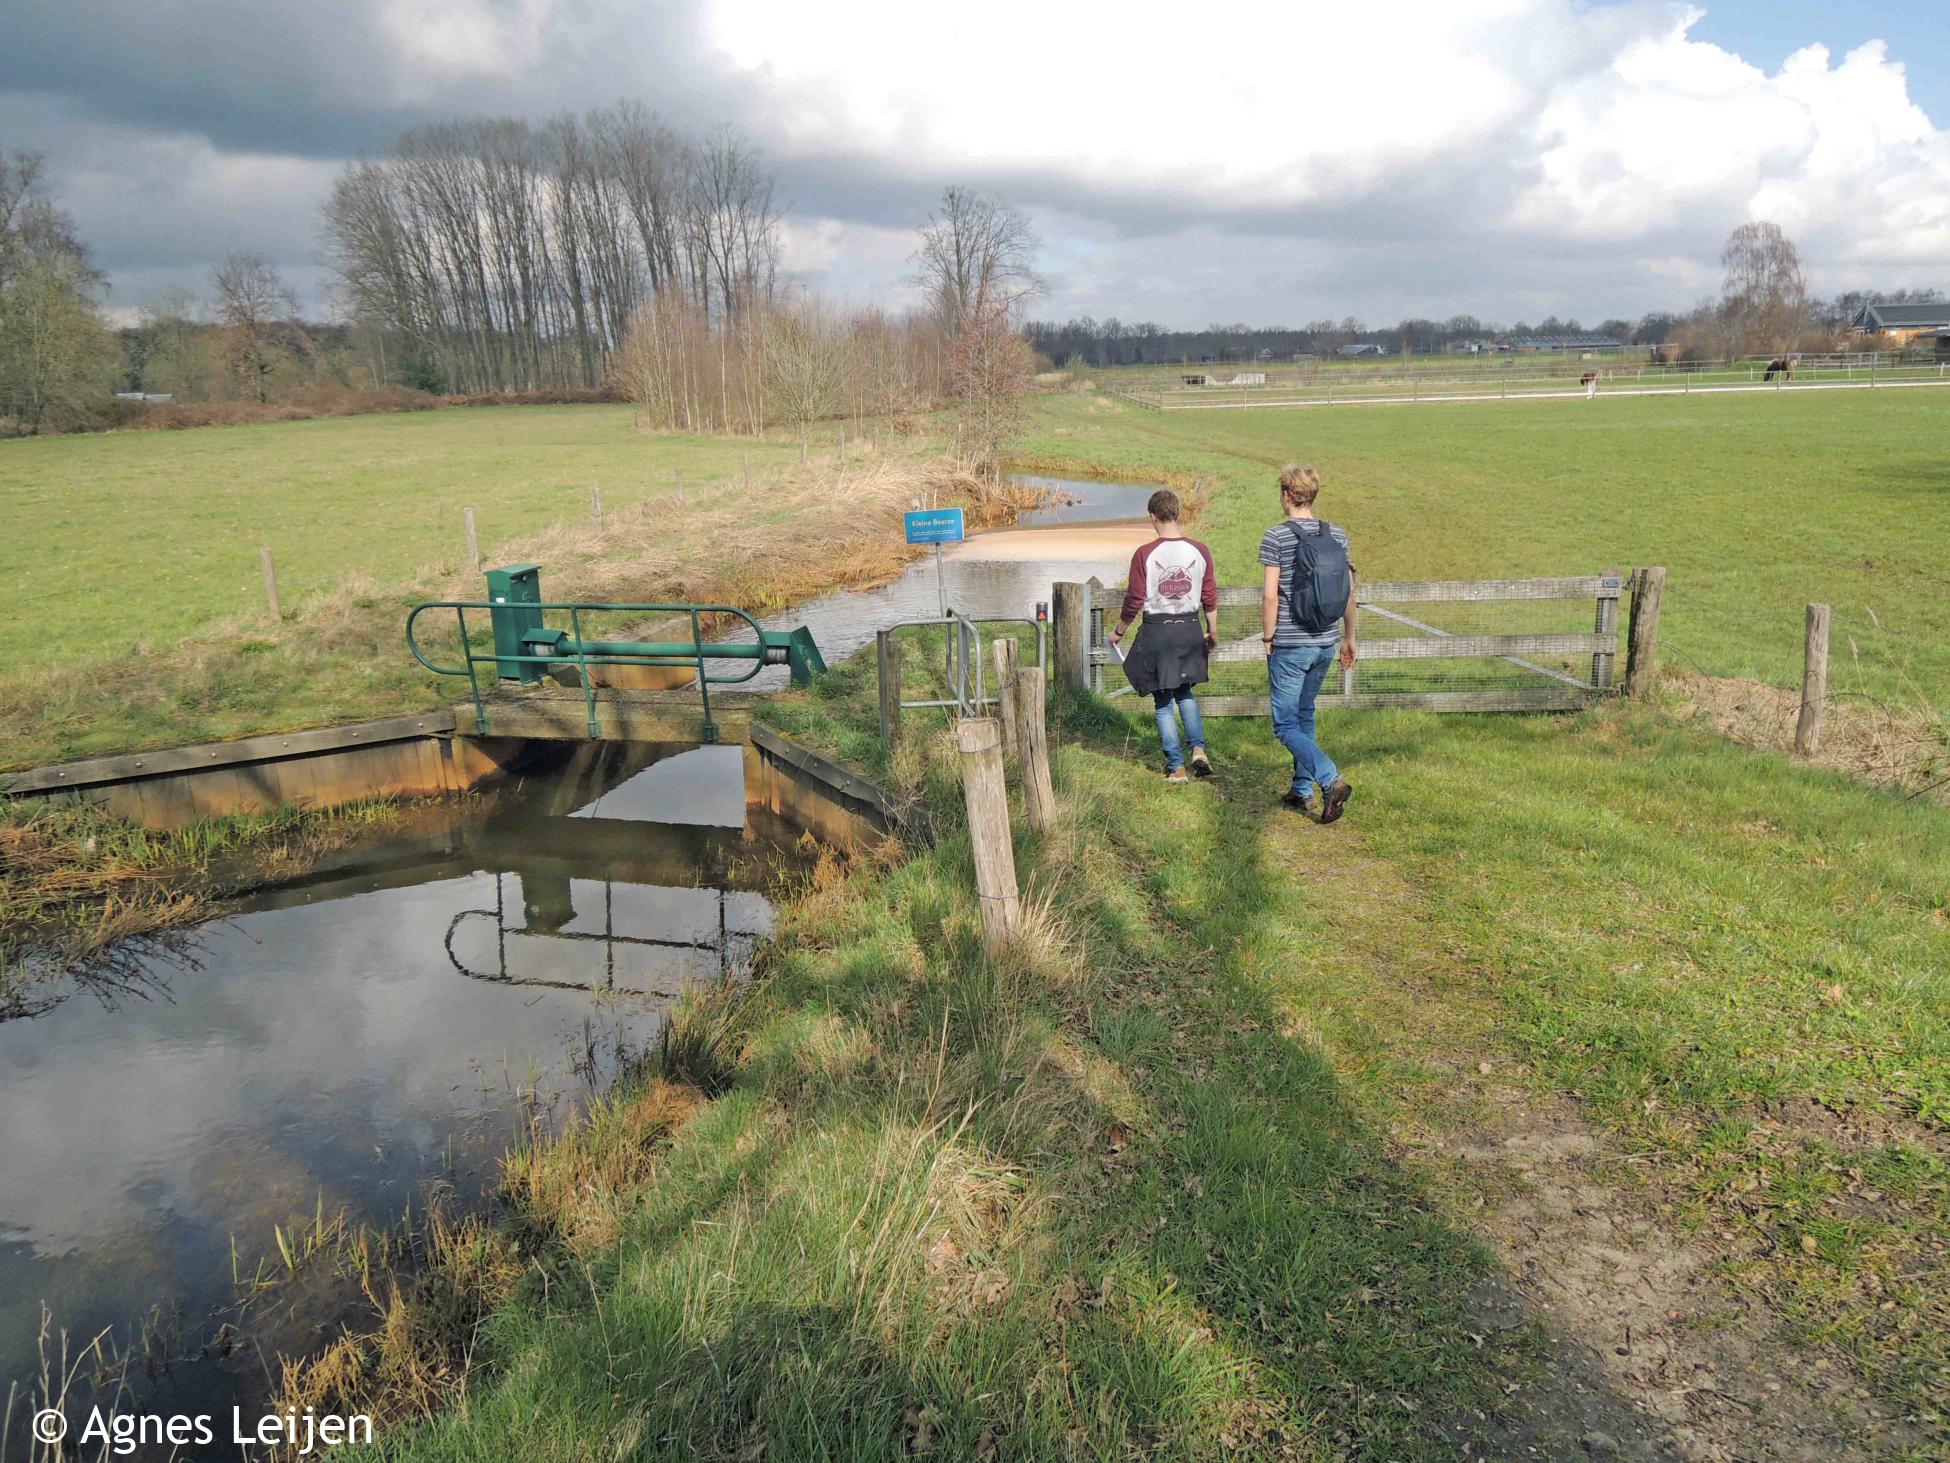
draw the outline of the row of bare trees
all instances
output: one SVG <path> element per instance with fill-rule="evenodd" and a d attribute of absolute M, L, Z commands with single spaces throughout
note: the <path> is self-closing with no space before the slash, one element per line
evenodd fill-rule
<path fill-rule="evenodd" d="M 750 145 L 728 129 L 700 139 L 674 130 L 633 102 L 553 119 L 537 126 L 518 119 L 471 119 L 435 125 L 403 136 L 390 155 L 349 166 L 337 181 L 325 212 L 325 239 L 349 316 L 366 330 L 376 376 L 439 390 L 471 392 L 561 390 L 601 386 L 633 317 L 647 301 L 682 303 L 713 322 L 772 300 L 776 289 L 780 212 L 774 180 Z"/>
<path fill-rule="evenodd" d="M 758 433 L 773 425 L 804 429 L 822 417 L 891 415 L 948 402 L 955 407 L 963 445 L 979 460 L 992 463 L 1001 442 L 1018 426 L 1033 356 L 1021 334 L 1021 307 L 1043 287 L 1033 268 L 1036 240 L 1023 216 L 997 200 L 952 187 L 921 230 L 913 263 L 923 305 L 896 318 L 876 308 L 842 310 L 805 292 L 730 293 L 717 308 L 692 296 L 662 291 L 639 306 L 612 364 L 612 380 L 636 404 L 639 424 L 683 430 Z"/>

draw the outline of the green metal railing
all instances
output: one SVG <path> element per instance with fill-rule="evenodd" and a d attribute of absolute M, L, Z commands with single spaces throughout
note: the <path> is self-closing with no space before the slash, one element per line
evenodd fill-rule
<path fill-rule="evenodd" d="M 435 674 L 467 677 L 481 733 L 490 732 L 490 721 L 477 666 L 493 665 L 495 678 L 533 683 L 550 670 L 575 666 L 583 690 L 589 735 L 601 736 L 591 667 L 608 665 L 663 666 L 692 669 L 702 702 L 705 742 L 718 740 L 711 705 L 711 687 L 751 682 L 767 664 L 789 664 L 795 684 L 804 684 L 826 668 L 811 634 L 803 628 L 789 632 L 766 631 L 746 611 L 723 605 L 523 601 L 425 601 L 408 612 L 406 642 L 416 661 Z M 690 639 L 670 641 L 587 640 L 583 634 L 583 616 L 620 613 L 639 617 L 675 617 L 689 622 Z M 459 665 L 437 664 L 422 648 L 415 634 L 416 621 L 427 611 L 453 610 L 464 662 Z M 735 618 L 751 628 L 750 643 L 705 641 L 702 626 L 705 616 Z M 469 610 L 487 613 L 496 632 L 493 650 L 476 651 L 465 618 Z M 737 674 L 713 674 L 709 662 L 747 660 L 752 664 Z M 540 624 L 545 612 L 567 613 L 570 628 L 550 630 Z M 518 624 L 510 612 L 521 612 Z"/>

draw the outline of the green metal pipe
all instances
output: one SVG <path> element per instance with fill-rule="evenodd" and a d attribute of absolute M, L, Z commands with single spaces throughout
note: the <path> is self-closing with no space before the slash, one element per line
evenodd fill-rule
<path fill-rule="evenodd" d="M 565 638 L 552 653 L 568 659 L 580 654 L 587 656 L 624 656 L 653 660 L 677 659 L 689 665 L 701 656 L 707 659 L 764 659 L 767 647 L 749 643 L 701 644 L 682 642 L 577 641 Z"/>

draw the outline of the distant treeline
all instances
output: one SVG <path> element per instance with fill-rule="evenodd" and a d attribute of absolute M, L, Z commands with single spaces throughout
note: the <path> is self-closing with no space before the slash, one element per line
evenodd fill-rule
<path fill-rule="evenodd" d="M 1593 324 L 1550 316 L 1535 322 L 1520 321 L 1505 325 L 1464 314 L 1444 320 L 1407 319 L 1390 326 L 1370 326 L 1357 317 L 1315 321 L 1303 327 L 1256 327 L 1243 324 L 1211 325 L 1202 330 L 1171 330 L 1155 323 L 1081 317 L 1064 322 L 1031 321 L 1025 328 L 1034 349 L 1058 367 L 1075 360 L 1093 366 L 1291 359 L 1296 354 L 1327 355 L 1352 342 L 1374 342 L 1397 354 L 1432 354 L 1501 336 L 1598 334 L 1611 336 L 1629 345 L 1658 346 L 1676 338 L 1698 312 L 1687 313 L 1651 312 L 1634 321 L 1611 317 Z M 1818 331 L 1842 332 L 1866 303 L 1934 302 L 1945 297 L 1934 289 L 1903 289 L 1885 293 L 1857 291 L 1810 303 L 1811 322 Z"/>

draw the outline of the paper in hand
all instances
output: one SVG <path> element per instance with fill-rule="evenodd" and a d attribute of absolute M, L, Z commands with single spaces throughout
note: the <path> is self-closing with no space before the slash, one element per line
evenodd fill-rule
<path fill-rule="evenodd" d="M 1119 665 L 1126 664 L 1127 656 L 1121 641 L 1109 641 L 1111 649 L 1116 660 Z"/>

